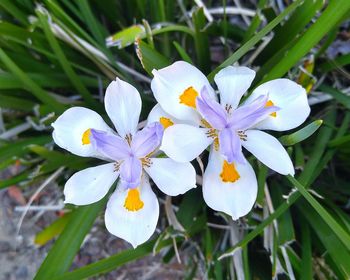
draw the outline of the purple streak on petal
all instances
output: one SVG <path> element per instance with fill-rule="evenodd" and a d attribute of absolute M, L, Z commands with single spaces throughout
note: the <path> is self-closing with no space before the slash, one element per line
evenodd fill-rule
<path fill-rule="evenodd" d="M 135 136 L 134 136 L 131 144 L 131 148 L 134 154 L 139 158 L 145 157 L 147 155 L 151 153 L 159 146 L 160 146 L 162 139 L 164 130 L 162 125 L 158 122 L 154 122 L 148 125 L 140 131 L 137 132 Z"/>
<path fill-rule="evenodd" d="M 230 127 L 236 130 L 245 130 L 250 128 L 270 115 L 270 114 L 279 110 L 279 108 L 275 106 L 265 107 L 268 100 L 268 95 L 261 95 L 249 104 L 243 105 L 238 108 L 239 109 L 234 110 L 230 118 L 229 123 L 229 127 Z"/>
<path fill-rule="evenodd" d="M 123 161 L 120 167 L 120 177 L 121 183 L 124 188 L 135 188 L 139 186 L 140 184 L 142 172 L 142 164 L 140 160 L 138 158 L 134 156 L 130 156 Z"/>
<path fill-rule="evenodd" d="M 204 86 L 201 91 L 200 97 L 196 97 L 196 107 L 199 112 L 204 119 L 214 128 L 219 129 L 224 129 L 227 124 L 227 114 L 220 104 L 210 97 L 210 96 L 206 87 Z"/>
<path fill-rule="evenodd" d="M 239 136 L 235 132 L 228 128 L 224 128 L 219 134 L 219 140 L 220 152 L 225 158 L 229 163 L 236 162 L 244 164 L 246 161 L 242 152 L 241 140 L 240 140 Z"/>
<path fill-rule="evenodd" d="M 118 136 L 113 134 L 98 130 L 91 129 L 91 134 L 90 139 L 91 143 L 96 150 L 104 156 L 113 160 L 118 161 L 130 156 L 131 150 L 129 146 L 125 140 Z"/>

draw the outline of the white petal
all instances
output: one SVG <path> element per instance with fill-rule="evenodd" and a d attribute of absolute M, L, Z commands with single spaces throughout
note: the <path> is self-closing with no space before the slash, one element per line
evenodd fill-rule
<path fill-rule="evenodd" d="M 273 170 L 281 174 L 285 175 L 289 174 L 294 175 L 294 169 L 293 164 L 287 152 L 279 141 L 274 137 L 262 131 L 256 130 L 249 130 L 245 132 L 246 136 L 247 134 L 246 141 L 242 141 L 242 145 L 250 152 L 260 161 L 268 167 Z"/>
<path fill-rule="evenodd" d="M 149 114 L 148 116 L 147 123 L 160 122 L 161 118 L 165 118 L 171 121 L 173 124 L 184 123 L 195 125 L 196 125 L 196 122 L 192 121 L 188 121 L 180 120 L 169 114 L 163 110 L 159 103 L 157 103 L 152 109 Z"/>
<path fill-rule="evenodd" d="M 220 153 L 212 149 L 210 155 L 208 165 L 203 178 L 203 193 L 204 199 L 208 206 L 217 211 L 221 211 L 231 216 L 235 220 L 236 220 L 245 215 L 251 210 L 254 205 L 257 195 L 257 180 L 253 169 L 247 160 L 245 164 L 234 163 L 236 169 L 239 174 L 240 178 L 236 181 L 232 183 L 230 182 L 223 182 L 220 175 L 221 173 L 224 160 Z"/>
<path fill-rule="evenodd" d="M 164 110 L 169 114 L 180 120 L 186 120 L 200 122 L 200 116 L 195 109 L 180 102 L 180 97 L 187 88 L 192 87 L 200 94 L 201 90 L 205 85 L 210 93 L 214 98 L 215 94 L 207 79 L 203 73 L 195 67 L 188 63 L 183 61 L 178 61 L 169 66 L 158 70 L 152 70 L 154 77 L 152 80 L 151 86 L 154 96 Z"/>
<path fill-rule="evenodd" d="M 192 160 L 200 154 L 213 142 L 213 138 L 206 136 L 207 129 L 203 128 L 200 128 L 185 124 L 177 124 L 167 128 L 164 132 L 162 143 L 160 149 L 165 152 L 167 156 L 179 162 L 187 162 Z"/>
<path fill-rule="evenodd" d="M 240 67 L 228 66 L 217 73 L 214 78 L 215 82 L 218 87 L 220 95 L 220 102 L 224 107 L 227 105 L 231 105 L 233 110 L 237 107 L 244 93 L 247 91 L 255 77 L 255 71 L 252 70 L 246 67 Z"/>
<path fill-rule="evenodd" d="M 136 132 L 140 114 L 141 110 L 141 100 L 140 95 L 136 88 L 130 84 L 117 78 L 116 80 L 111 82 L 107 88 L 105 98 L 105 108 L 108 115 L 112 121 L 116 129 L 120 136 L 124 138 L 128 134 L 132 134 L 132 135 Z"/>
<path fill-rule="evenodd" d="M 310 107 L 308 103 L 306 91 L 303 87 L 292 81 L 287 79 L 277 79 L 265 83 L 256 88 L 252 94 L 247 100 L 246 102 L 250 102 L 259 96 L 269 94 L 269 100 L 273 102 L 274 105 L 280 108 L 276 113 L 276 117 L 269 116 L 255 127 L 261 129 L 266 129 L 280 131 L 290 130 L 302 124 L 306 120 L 310 113 Z"/>
<path fill-rule="evenodd" d="M 112 185 L 116 180 L 120 174 L 118 172 L 114 171 L 115 167 L 114 163 L 109 163 L 102 165 L 88 168 L 78 172 L 73 175 L 66 183 L 64 190 L 65 199 L 65 203 L 69 203 L 77 205 L 85 205 L 93 203 L 98 201 L 105 196 Z"/>
<path fill-rule="evenodd" d="M 109 132 L 113 132 L 104 121 L 100 115 L 93 111 L 89 109 L 81 107 L 74 107 L 65 111 L 52 125 L 54 129 L 53 134 L 53 138 L 56 144 L 74 154 L 85 157 L 100 157 L 93 148 L 91 144 L 87 144 L 83 145 L 82 138 L 85 131 L 89 129 L 95 129 Z"/>
<path fill-rule="evenodd" d="M 159 215 L 159 206 L 158 201 L 149 184 L 148 178 L 143 178 L 140 188 L 140 197 L 144 204 L 143 208 L 137 211 L 128 211 L 124 206 L 125 201 L 128 191 L 123 189 L 119 184 L 115 192 L 113 193 L 108 202 L 105 214 L 105 223 L 108 231 L 114 235 L 127 241 L 135 248 L 139 245 L 147 241 L 151 237 L 155 230 Z"/>
<path fill-rule="evenodd" d="M 194 167 L 189 163 L 182 163 L 176 162 L 169 158 L 151 158 L 151 163 L 149 167 L 145 167 L 146 172 L 147 172 L 161 191 L 168 195 L 172 196 L 176 196 L 184 193 L 191 189 L 196 187 L 196 173 Z"/>

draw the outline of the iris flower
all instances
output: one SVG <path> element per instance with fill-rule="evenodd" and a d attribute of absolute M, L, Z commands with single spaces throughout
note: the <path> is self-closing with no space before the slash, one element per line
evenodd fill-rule
<path fill-rule="evenodd" d="M 138 132 L 137 128 L 141 109 L 141 99 L 137 90 L 131 85 L 117 78 L 107 88 L 104 102 L 106 111 L 118 133 L 114 132 L 97 113 L 89 109 L 81 107 L 73 107 L 64 112 L 52 125 L 54 129 L 53 138 L 57 145 L 79 156 L 103 159 L 109 163 L 85 169 L 74 174 L 66 183 L 64 190 L 65 202 L 77 205 L 87 205 L 98 201 L 104 197 L 118 177 L 120 178 L 115 191 L 109 199 L 105 213 L 105 223 L 109 232 L 131 243 L 134 248 L 149 239 L 155 230 L 159 215 L 159 206 L 158 201 L 150 186 L 148 174 L 161 191 L 168 195 L 175 196 L 195 187 L 195 171 L 192 165 L 188 162 L 179 163 L 169 158 L 158 158 L 154 157 L 161 143 L 164 128 L 160 122 L 148 122 L 147 126 Z"/>
<path fill-rule="evenodd" d="M 172 125 L 168 126 L 164 133 L 161 149 L 171 158 L 179 162 L 191 161 L 199 155 L 210 145 L 209 161 L 203 177 L 203 195 L 208 206 L 215 210 L 224 212 L 236 219 L 246 215 L 254 205 L 257 194 L 257 180 L 253 169 L 242 152 L 242 146 L 255 156 L 261 162 L 278 173 L 294 175 L 294 168 L 290 158 L 285 149 L 277 139 L 261 130 L 270 130 L 281 131 L 293 129 L 303 123 L 309 115 L 310 111 L 305 90 L 297 84 L 287 79 L 276 79 L 258 86 L 247 99 L 240 104 L 241 99 L 250 86 L 255 76 L 255 72 L 247 67 L 237 67 L 229 66 L 221 70 L 214 79 L 219 91 L 219 100 L 206 77 L 197 68 L 183 61 L 179 61 L 160 70 L 153 70 L 154 77 L 151 84 L 152 90 L 159 104 L 150 114 L 163 118 L 167 118 Z"/>

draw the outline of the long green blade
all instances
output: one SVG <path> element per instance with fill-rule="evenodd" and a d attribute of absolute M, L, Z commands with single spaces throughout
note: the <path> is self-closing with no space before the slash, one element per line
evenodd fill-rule
<path fill-rule="evenodd" d="M 241 47 L 221 64 L 208 75 L 208 80 L 212 81 L 216 73 L 220 71 L 223 68 L 232 64 L 237 61 L 245 54 L 249 51 L 266 35 L 274 28 L 288 15 L 294 11 L 303 0 L 298 0 L 289 6 L 279 15 L 267 25 L 253 37 Z"/>

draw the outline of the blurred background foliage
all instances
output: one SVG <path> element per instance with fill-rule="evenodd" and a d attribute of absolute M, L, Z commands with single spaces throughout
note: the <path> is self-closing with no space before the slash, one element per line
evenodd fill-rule
<path fill-rule="evenodd" d="M 65 206 L 63 216 L 37 234 L 35 241 L 39 246 L 58 236 L 34 279 L 82 279 L 106 273 L 144 256 L 159 253 L 165 263 L 180 257 L 185 260 L 186 278 L 231 279 L 350 279 L 350 187 L 349 183 L 350 153 L 350 85 L 349 81 L 350 45 L 350 0 L 301 0 L 293 1 L 271 0 L 229 1 L 147 0 L 109 1 L 87 0 L 47 0 L 43 1 L 21 0 L 0 0 L 0 169 L 4 170 L 14 165 L 18 167 L 17 173 L 0 181 L 0 189 L 15 185 L 21 188 L 36 185 L 38 194 L 50 181 L 56 180 L 62 188 L 69 175 L 95 163 L 96 159 L 80 158 L 65 152 L 53 144 L 50 124 L 69 106 L 84 106 L 95 110 L 105 117 L 102 100 L 106 85 L 117 76 L 133 84 L 140 91 L 143 101 L 142 119 L 146 119 L 148 113 L 155 103 L 150 91 L 151 70 L 166 66 L 177 60 L 185 60 L 197 66 L 212 80 L 215 73 L 222 67 L 236 63 L 250 67 L 257 71 L 254 86 L 271 79 L 285 76 L 303 85 L 308 91 L 312 112 L 303 129 L 299 128 L 285 136 L 276 134 L 288 149 L 297 169 L 296 178 L 284 177 L 270 171 L 259 162 L 253 161 L 259 184 L 259 192 L 256 206 L 250 214 L 236 222 L 207 208 L 203 200 L 200 187 L 172 200 L 158 191 L 163 209 L 159 224 L 160 234 L 155 234 L 152 240 L 134 250 L 130 249 L 70 272 L 73 259 L 94 222 L 103 212 L 107 198 L 93 205 L 81 207 Z M 194 161 L 199 174 L 201 165 Z M 206 163 L 206 155 L 201 159 Z"/>

